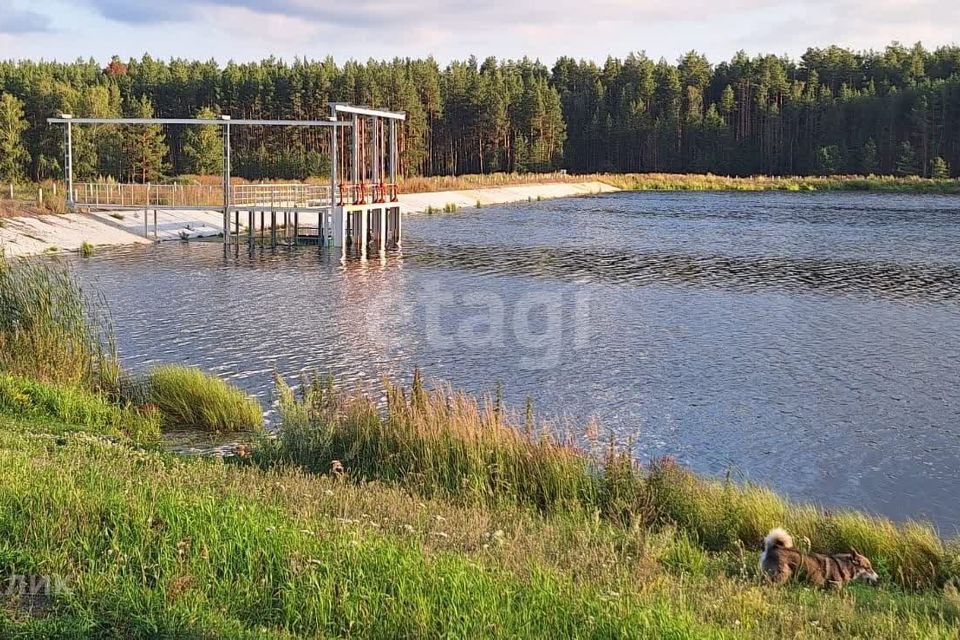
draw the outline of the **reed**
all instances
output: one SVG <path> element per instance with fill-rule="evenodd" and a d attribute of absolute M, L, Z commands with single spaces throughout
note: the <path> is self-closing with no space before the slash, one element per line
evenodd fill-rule
<path fill-rule="evenodd" d="M 88 297 L 70 273 L 58 263 L 47 259 L 23 259 L 7 261 L 0 260 L 0 369 L 34 379 L 117 393 L 120 385 L 120 371 L 113 346 L 113 334 L 105 305 L 100 297 Z"/>
<path fill-rule="evenodd" d="M 956 544 L 945 544 L 928 525 L 917 523 L 895 524 L 885 519 L 849 511 L 829 513 L 804 505 L 795 505 L 760 486 L 703 478 L 664 458 L 643 468 L 629 454 L 610 444 L 594 455 L 551 434 L 550 425 L 510 419 L 498 399 L 476 399 L 443 386 L 427 391 L 418 372 L 409 390 L 386 381 L 386 409 L 382 413 L 369 397 L 341 395 L 330 380 L 306 379 L 297 393 L 281 380 L 276 381 L 281 423 L 279 437 L 259 447 L 256 458 L 264 465 L 290 461 L 315 473 L 338 475 L 357 482 L 380 481 L 392 482 L 421 494 L 468 504 L 512 504 L 532 507 L 544 513 L 577 512 L 596 515 L 619 526 L 676 527 L 708 551 L 732 552 L 757 549 L 767 531 L 774 526 L 785 526 L 799 538 L 808 538 L 815 550 L 834 552 L 856 549 L 871 556 L 884 577 L 908 589 L 932 589 L 960 577 L 960 555 Z"/>
<path fill-rule="evenodd" d="M 164 365 L 153 369 L 147 374 L 139 392 L 147 405 L 155 407 L 160 412 L 164 429 L 197 429 L 216 432 L 231 432 L 262 429 L 263 425 L 263 411 L 258 401 L 216 377 L 194 368 L 175 365 Z"/>

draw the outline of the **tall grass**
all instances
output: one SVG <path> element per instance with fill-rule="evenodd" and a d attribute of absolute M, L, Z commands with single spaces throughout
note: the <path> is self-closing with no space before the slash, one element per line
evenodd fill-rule
<path fill-rule="evenodd" d="M 593 455 L 553 436 L 530 418 L 512 422 L 496 400 L 478 400 L 443 387 L 427 391 L 418 373 L 408 390 L 387 381 L 385 411 L 365 396 L 345 396 L 337 391 L 330 380 L 307 379 L 297 392 L 278 379 L 278 398 L 282 423 L 278 439 L 261 446 L 257 454 L 262 464 L 288 460 L 314 472 L 346 477 L 358 481 L 380 480 L 396 483 L 422 494 L 472 504 L 515 504 L 532 506 L 546 513 L 577 511 L 592 514 L 621 526 L 676 527 L 708 550 L 730 552 L 757 551 L 766 532 L 774 526 L 785 526 L 820 552 L 856 549 L 871 556 L 884 577 L 912 589 L 932 588 L 960 576 L 960 549 L 946 546 L 929 526 L 917 523 L 899 524 L 853 512 L 826 513 L 812 507 L 791 504 L 763 487 L 704 479 L 666 459 L 642 468 L 629 455 L 610 446 Z"/>
<path fill-rule="evenodd" d="M 259 403 L 238 389 L 215 377 L 195 368 L 172 365 L 163 365 L 150 371 L 143 382 L 142 398 L 161 413 L 164 429 L 199 429 L 218 432 L 231 432 L 263 428 L 263 411 Z"/>
<path fill-rule="evenodd" d="M 108 316 L 101 298 L 89 299 L 69 271 L 55 262 L 42 259 L 22 259 L 7 261 L 0 258 L 0 369 L 38 380 L 91 388 L 117 393 L 120 382 L 120 372 L 113 346 L 113 337 Z"/>
<path fill-rule="evenodd" d="M 0 413 L 19 419 L 38 420 L 45 424 L 51 421 L 62 423 L 67 429 L 104 435 L 126 436 L 138 441 L 151 441 L 157 439 L 160 433 L 159 414 L 152 411 L 142 412 L 129 407 L 120 407 L 102 396 L 79 388 L 54 385 L 0 372 Z"/>
<path fill-rule="evenodd" d="M 329 379 L 307 378 L 297 393 L 278 377 L 277 394 L 282 423 L 279 437 L 261 451 L 261 456 L 292 460 L 317 473 L 345 471 L 358 480 L 386 480 L 399 482 L 426 495 L 435 495 L 466 504 L 505 502 L 532 506 L 549 513 L 570 509 L 600 509 L 607 517 L 626 522 L 645 511 L 638 467 L 627 457 L 611 449 L 604 456 L 601 464 L 541 426 L 514 423 L 496 399 L 479 400 L 443 387 L 427 392 L 418 371 L 410 390 L 386 382 L 387 411 L 384 416 L 367 397 L 342 395 Z"/>
<path fill-rule="evenodd" d="M 743 177 L 706 174 L 622 173 L 573 174 L 561 173 L 495 173 L 478 175 L 421 177 L 406 178 L 401 185 L 401 192 L 408 193 L 460 190 L 530 184 L 557 183 L 571 183 L 591 181 L 602 182 L 624 190 L 694 191 L 765 191 L 772 190 L 795 191 L 860 191 L 960 193 L 960 180 L 889 176 L 747 176 Z"/>

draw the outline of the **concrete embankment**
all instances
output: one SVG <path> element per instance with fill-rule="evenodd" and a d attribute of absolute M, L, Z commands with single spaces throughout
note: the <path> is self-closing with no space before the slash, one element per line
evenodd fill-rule
<path fill-rule="evenodd" d="M 555 183 L 522 185 L 451 191 L 405 194 L 399 197 L 406 213 L 425 212 L 429 209 L 441 210 L 450 203 L 459 207 L 474 207 L 478 203 L 483 206 L 521 202 L 542 199 L 550 199 L 579 196 L 618 191 L 613 186 L 597 181 L 578 183 Z"/>
<path fill-rule="evenodd" d="M 222 212 L 215 210 L 158 210 L 156 214 L 156 238 L 154 238 L 154 217 L 152 211 L 136 210 L 12 217 L 0 219 L 0 251 L 10 257 L 65 251 L 78 251 L 84 242 L 96 246 L 147 244 L 156 241 L 188 239 L 217 236 L 222 233 Z M 400 195 L 400 203 L 405 213 L 420 213 L 430 210 L 442 210 L 450 204 L 460 208 L 501 204 L 587 195 L 616 191 L 615 187 L 599 182 L 536 184 Z"/>

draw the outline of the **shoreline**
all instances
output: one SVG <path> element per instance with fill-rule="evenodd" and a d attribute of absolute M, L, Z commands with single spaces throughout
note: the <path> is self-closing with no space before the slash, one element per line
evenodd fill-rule
<path fill-rule="evenodd" d="M 468 208 L 628 191 L 645 192 L 844 192 L 960 195 L 960 179 L 940 179 L 886 176 L 856 176 L 786 177 L 766 176 L 734 177 L 709 174 L 675 174 L 651 173 L 570 175 L 553 172 L 549 174 L 498 174 L 451 177 L 410 178 L 404 186 L 410 190 L 398 196 L 405 214 L 426 214 Z M 87 244 L 94 247 L 145 244 L 161 241 L 216 237 L 222 234 L 222 213 L 214 207 L 205 210 L 202 206 L 193 211 L 157 209 L 157 239 L 144 237 L 144 210 L 35 214 L 0 217 L 0 252 L 9 257 L 78 252 Z"/>
<path fill-rule="evenodd" d="M 548 425 L 531 412 L 516 416 L 496 398 L 459 393 L 440 382 L 427 386 L 418 370 L 408 386 L 383 379 L 384 409 L 374 395 L 342 392 L 331 378 L 305 376 L 298 391 L 278 377 L 275 389 L 280 426 L 276 439 L 264 439 L 255 400 L 212 375 L 178 365 L 155 367 L 129 385 L 114 352 L 104 348 L 101 322 L 110 309 L 96 306 L 62 266 L 49 261 L 0 263 L 0 298 L 21 302 L 0 308 L 0 362 L 0 492 L 8 573 L 54 586 L 40 592 L 8 592 L 0 616 L 0 636 L 85 637 L 113 627 L 126 637 L 442 637 L 540 637 L 809 638 L 851 635 L 894 640 L 956 637 L 960 540 L 943 538 L 928 523 L 899 523 L 853 510 L 831 511 L 788 500 L 760 485 L 701 476 L 665 457 L 643 465 L 626 450 L 604 443 L 598 427 L 582 447 L 548 435 Z M 767 587 L 758 571 L 759 541 L 774 526 L 785 527 L 809 549 L 837 554 L 855 549 L 873 560 L 882 580 L 876 587 L 850 584 L 842 594 L 797 583 Z M 161 434 L 187 425 L 212 431 L 232 430 L 245 436 L 229 458 L 187 457 L 162 450 Z"/>
<path fill-rule="evenodd" d="M 19 257 L 66 252 L 79 252 L 86 243 L 94 247 L 145 244 L 216 237 L 222 234 L 222 212 L 213 208 L 206 209 L 199 207 L 195 210 L 171 210 L 157 209 L 157 238 L 145 237 L 144 228 L 146 209 L 81 213 L 30 215 L 3 218 L 0 222 L 0 252 L 9 257 Z M 459 208 L 581 196 L 619 191 L 616 187 L 597 181 L 566 183 L 551 182 L 405 194 L 399 196 L 401 206 L 405 214 L 428 213 L 448 207 Z M 147 221 L 152 235 L 153 219 Z"/>

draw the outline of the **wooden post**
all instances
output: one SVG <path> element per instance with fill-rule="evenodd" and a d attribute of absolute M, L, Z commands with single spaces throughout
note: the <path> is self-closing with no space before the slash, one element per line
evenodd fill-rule
<path fill-rule="evenodd" d="M 38 206 L 42 206 L 43 202 L 43 192 L 42 188 L 38 188 Z"/>

